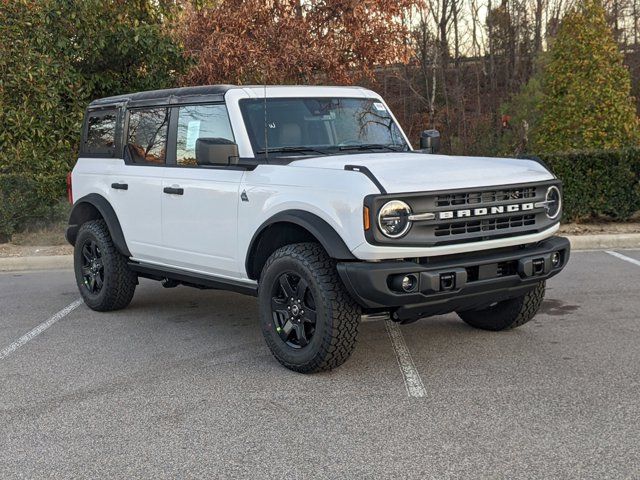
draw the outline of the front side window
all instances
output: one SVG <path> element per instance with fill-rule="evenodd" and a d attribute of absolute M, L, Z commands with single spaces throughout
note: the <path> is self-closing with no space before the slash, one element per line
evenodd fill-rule
<path fill-rule="evenodd" d="M 87 120 L 87 134 L 84 147 L 85 151 L 90 154 L 102 154 L 110 156 L 113 154 L 115 147 L 117 113 L 114 109 L 109 111 L 93 112 L 89 112 Z"/>
<path fill-rule="evenodd" d="M 125 154 L 132 163 L 149 164 L 164 164 L 166 160 L 166 154 L 167 138 L 169 115 L 169 108 L 160 108 L 140 109 L 130 110 L 129 123 Z"/>
<path fill-rule="evenodd" d="M 176 156 L 177 164 L 181 166 L 193 166 L 197 165 L 196 158 L 196 142 L 199 138 L 222 139 L 233 142 L 234 139 L 226 107 L 222 104 L 214 105 L 199 105 L 179 107 L 178 114 L 177 149 Z"/>
<path fill-rule="evenodd" d="M 409 148 L 400 131 L 384 104 L 377 99 L 343 98 L 269 98 L 265 99 L 249 99 L 241 100 L 241 109 L 254 151 L 257 156 L 268 154 L 321 154 L 337 153 L 341 151 L 389 150 L 404 151 Z"/>

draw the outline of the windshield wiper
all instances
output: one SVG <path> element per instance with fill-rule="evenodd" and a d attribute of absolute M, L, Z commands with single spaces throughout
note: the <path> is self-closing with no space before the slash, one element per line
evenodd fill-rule
<path fill-rule="evenodd" d="M 328 153 L 327 152 L 315 148 L 302 146 L 284 146 L 282 147 L 276 147 L 264 149 L 257 150 L 257 154 L 280 153 L 290 153 L 288 152 L 297 153 L 311 152 L 324 155 Z"/>
<path fill-rule="evenodd" d="M 357 145 L 348 145 L 340 146 L 339 149 L 340 151 L 351 150 L 373 150 L 384 149 L 392 151 L 400 151 L 400 149 L 395 147 L 391 145 L 381 144 L 361 144 Z"/>

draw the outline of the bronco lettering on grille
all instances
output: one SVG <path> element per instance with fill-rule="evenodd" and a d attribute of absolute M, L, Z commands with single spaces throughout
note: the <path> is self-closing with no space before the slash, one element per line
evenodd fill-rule
<path fill-rule="evenodd" d="M 470 209 L 466 209 L 438 212 L 438 218 L 442 220 L 446 219 L 461 218 L 466 218 L 489 215 L 490 214 L 495 214 L 508 213 L 533 210 L 534 208 L 534 203 L 525 203 L 521 204 L 514 204 Z"/>

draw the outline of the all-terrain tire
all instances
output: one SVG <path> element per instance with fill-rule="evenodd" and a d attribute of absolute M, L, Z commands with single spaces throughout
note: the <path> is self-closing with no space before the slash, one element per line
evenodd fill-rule
<path fill-rule="evenodd" d="M 132 300 L 137 283 L 137 275 L 127 267 L 127 258 L 118 251 L 114 245 L 105 222 L 101 220 L 92 220 L 81 225 L 76 239 L 74 251 L 74 267 L 77 284 L 85 304 L 93 310 L 98 311 L 111 311 L 125 308 Z M 96 291 L 91 291 L 85 279 L 83 272 L 83 248 L 88 245 L 95 245 L 99 254 L 99 263 L 102 267 L 100 278 L 101 287 Z"/>
<path fill-rule="evenodd" d="M 329 257 L 321 246 L 315 243 L 299 243 L 285 246 L 277 250 L 269 257 L 262 270 L 259 285 L 259 302 L 261 330 L 272 353 L 279 362 L 287 368 L 300 373 L 312 373 L 336 368 L 345 362 L 351 355 L 355 347 L 361 313 L 359 305 L 353 300 L 345 289 L 337 273 L 335 261 Z M 307 290 L 312 296 L 315 309 L 314 332 L 307 345 L 294 348 L 283 340 L 281 330 L 277 325 L 272 304 L 274 293 L 279 287 L 279 280 L 283 275 L 291 275 L 307 282 Z"/>
<path fill-rule="evenodd" d="M 526 323 L 534 317 L 538 311 L 544 299 L 545 291 L 545 282 L 543 281 L 536 285 L 536 287 L 520 297 L 503 301 L 484 309 L 463 311 L 457 312 L 461 319 L 471 326 L 480 329 L 493 331 L 497 331 L 516 328 Z"/>

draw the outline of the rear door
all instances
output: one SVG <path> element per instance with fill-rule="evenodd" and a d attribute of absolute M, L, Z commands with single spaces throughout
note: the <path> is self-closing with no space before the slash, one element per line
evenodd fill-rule
<path fill-rule="evenodd" d="M 162 208 L 162 232 L 164 255 L 168 264 L 181 268 L 214 275 L 235 278 L 239 277 L 237 258 L 237 214 L 239 198 L 239 187 L 244 171 L 234 167 L 197 166 L 195 155 L 195 146 L 197 138 L 218 138 L 234 141 L 226 106 L 222 103 L 212 104 L 184 105 L 173 107 L 172 122 L 176 127 L 175 152 L 171 151 L 170 160 L 171 168 L 167 168 L 163 181 Z"/>
<path fill-rule="evenodd" d="M 161 215 L 162 179 L 165 168 L 169 126 L 170 108 L 162 107 L 132 108 L 127 112 L 124 131 L 124 162 L 112 172 L 110 186 L 111 192 L 110 199 L 120 222 L 128 246 L 134 259 L 155 263 L 163 263 L 163 254 L 161 232 Z"/>

